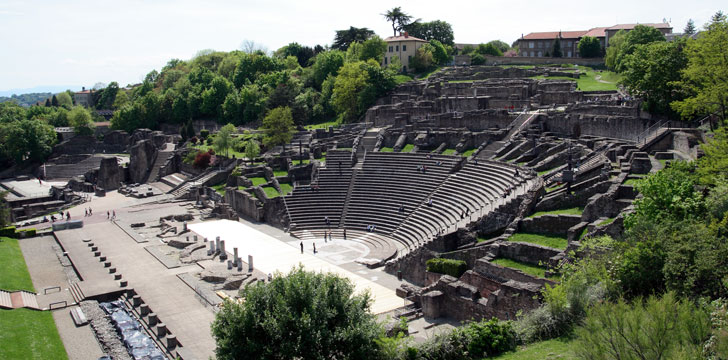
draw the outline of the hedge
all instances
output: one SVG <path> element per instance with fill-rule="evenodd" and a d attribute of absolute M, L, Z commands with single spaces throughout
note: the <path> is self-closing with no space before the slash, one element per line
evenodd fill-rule
<path fill-rule="evenodd" d="M 18 236 L 16 237 L 23 238 L 27 238 L 32 237 L 36 235 L 37 231 L 35 228 L 27 228 L 29 229 L 18 230 L 17 233 Z"/>
<path fill-rule="evenodd" d="M 9 227 L 0 228 L 0 236 L 5 237 L 15 238 L 16 236 L 16 227 L 14 226 L 7 226 Z"/>
<path fill-rule="evenodd" d="M 459 260 L 448 259 L 440 258 L 434 258 L 426 261 L 426 267 L 427 271 L 448 275 L 458 278 L 467 270 L 467 266 L 465 261 Z"/>

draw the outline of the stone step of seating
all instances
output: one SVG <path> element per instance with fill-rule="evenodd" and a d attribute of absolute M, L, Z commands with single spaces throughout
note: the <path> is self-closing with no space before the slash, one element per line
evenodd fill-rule
<path fill-rule="evenodd" d="M 10 292 L 4 290 L 0 290 L 0 308 L 5 309 L 12 309 L 13 307 L 12 301 L 11 299 Z"/>
<path fill-rule="evenodd" d="M 100 167 L 102 157 L 98 156 L 91 156 L 75 164 L 46 164 L 45 169 L 45 178 L 49 180 L 54 179 L 70 179 L 76 176 L 84 175 L 88 171 Z"/>
<path fill-rule="evenodd" d="M 175 187 L 180 184 L 187 180 L 187 176 L 183 174 L 179 173 L 175 173 L 168 175 L 161 178 L 161 182 L 166 184 L 172 187 Z"/>

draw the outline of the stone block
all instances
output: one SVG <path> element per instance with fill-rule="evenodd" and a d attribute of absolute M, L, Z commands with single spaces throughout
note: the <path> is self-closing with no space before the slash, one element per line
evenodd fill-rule
<path fill-rule="evenodd" d="M 166 336 L 167 334 L 167 328 L 165 324 L 161 322 L 156 325 L 156 332 L 158 337 L 162 338 Z"/>
<path fill-rule="evenodd" d="M 122 276 L 120 273 L 115 273 L 114 276 L 114 280 L 121 280 Z"/>
<path fill-rule="evenodd" d="M 423 315 L 427 318 L 435 319 L 441 317 L 441 308 L 445 295 L 441 291 L 435 290 L 422 295 L 422 305 Z"/>
<path fill-rule="evenodd" d="M 172 335 L 168 335 L 166 338 L 166 347 L 169 349 L 173 349 L 178 345 L 177 341 L 176 336 Z"/>
<path fill-rule="evenodd" d="M 106 261 L 105 263 L 104 261 L 104 267 L 107 268 L 111 267 L 111 263 L 110 261 Z"/>
<path fill-rule="evenodd" d="M 150 327 L 156 326 L 159 321 L 158 316 L 153 312 L 149 313 L 149 314 L 147 318 L 147 322 Z"/>
<path fill-rule="evenodd" d="M 146 304 L 141 304 L 139 310 L 140 314 L 142 317 L 147 316 L 150 312 L 149 306 Z"/>
<path fill-rule="evenodd" d="M 109 273 L 112 274 L 116 273 L 116 268 L 114 267 L 110 267 L 108 270 Z"/>
<path fill-rule="evenodd" d="M 119 286 L 123 288 L 125 287 L 129 284 L 128 283 L 126 280 L 122 280 L 118 283 L 121 285 Z"/>
<path fill-rule="evenodd" d="M 140 296 L 140 295 L 133 295 L 131 299 L 132 306 L 137 307 L 138 307 L 142 304 L 142 300 Z"/>
<path fill-rule="evenodd" d="M 96 251 L 93 253 L 94 257 L 99 257 L 101 256 L 101 252 L 100 251 Z M 101 259 L 100 261 L 102 261 Z"/>

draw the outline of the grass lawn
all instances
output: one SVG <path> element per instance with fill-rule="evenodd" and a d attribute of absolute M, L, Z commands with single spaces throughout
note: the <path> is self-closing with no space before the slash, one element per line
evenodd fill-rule
<path fill-rule="evenodd" d="M 252 181 L 252 186 L 257 186 L 265 184 L 268 182 L 264 177 L 249 177 L 251 178 L 247 178 Z"/>
<path fill-rule="evenodd" d="M 599 223 L 598 226 L 601 226 L 611 224 L 617 218 L 608 218 Z"/>
<path fill-rule="evenodd" d="M 281 189 L 283 193 L 283 195 L 286 195 L 290 193 L 293 189 L 293 187 L 291 183 L 279 183 Z"/>
<path fill-rule="evenodd" d="M 341 122 L 338 118 L 337 120 L 333 120 L 331 121 L 314 124 L 305 125 L 304 128 L 307 130 L 320 129 L 318 128 L 324 129 L 328 129 L 329 126 L 333 126 L 335 128 L 339 127 L 341 124 Z"/>
<path fill-rule="evenodd" d="M 514 352 L 507 353 L 493 358 L 499 360 L 569 360 L 576 359 L 572 352 L 575 345 L 575 339 L 563 337 L 559 338 L 543 341 L 521 346 Z"/>
<path fill-rule="evenodd" d="M 567 80 L 577 81 L 577 89 L 583 91 L 594 91 L 617 90 L 617 83 L 619 79 L 619 75 L 609 71 L 603 71 L 597 72 L 587 67 L 583 67 L 579 69 L 586 71 L 577 79 L 561 76 L 557 76 L 547 77 L 542 75 L 531 77 L 533 79 Z M 599 81 L 595 78 L 599 75 L 602 81 Z"/>
<path fill-rule="evenodd" d="M 626 185 L 635 186 L 643 179 L 632 178 L 628 178 L 623 184 Z"/>
<path fill-rule="evenodd" d="M 213 146 L 211 145 L 206 145 L 205 142 L 199 142 L 195 145 L 190 144 L 192 143 L 188 143 L 188 147 L 194 148 L 201 151 L 208 151 L 208 150 L 213 148 Z M 231 158 L 236 157 L 234 158 L 241 159 L 246 157 L 243 153 L 236 151 L 231 147 L 228 151 L 228 157 Z M 210 137 L 214 138 L 214 135 L 210 135 Z"/>
<path fill-rule="evenodd" d="M 559 184 L 561 185 L 556 185 L 551 187 L 547 187 L 545 190 L 547 194 L 548 193 L 559 189 L 563 187 L 565 185 L 563 184 Z"/>
<path fill-rule="evenodd" d="M 2 271 L 0 271 L 0 289 L 11 291 L 24 290 L 35 292 L 24 258 L 17 239 L 8 238 L 4 237 L 0 237 L 0 264 L 2 264 Z M 4 329 L 1 325 L 0 329 Z M 0 332 L 1 337 L 3 331 Z"/>
<path fill-rule="evenodd" d="M 533 265 L 515 261 L 510 259 L 504 258 L 499 258 L 492 261 L 491 262 L 498 265 L 515 269 L 520 270 L 527 274 L 541 278 L 546 278 L 545 273 L 547 269 L 543 267 Z M 558 277 L 549 277 L 549 279 L 555 279 Z"/>
<path fill-rule="evenodd" d="M 380 148 L 379 152 L 393 152 L 393 148 L 389 147 L 384 147 Z"/>
<path fill-rule="evenodd" d="M 402 74 L 397 74 L 399 75 L 395 75 L 394 80 L 397 85 L 408 82 L 413 80 L 413 78 L 411 76 Z"/>
<path fill-rule="evenodd" d="M 221 195 L 224 195 L 225 193 L 225 183 L 222 183 L 217 185 L 211 186 L 215 191 Z"/>
<path fill-rule="evenodd" d="M 264 186 L 262 188 L 268 198 L 271 199 L 278 197 L 280 194 L 274 187 L 270 186 Z"/>
<path fill-rule="evenodd" d="M 0 359 L 67 359 L 67 355 L 63 344 L 60 338 L 51 311 L 38 311 L 21 308 L 12 310 L 0 310 L 0 355 Z M 27 274 L 24 262 L 22 269 Z M 4 266 L 6 270 L 12 268 Z"/>
<path fill-rule="evenodd" d="M 465 151 L 460 155 L 464 157 L 469 157 L 478 149 L 470 149 Z"/>
<path fill-rule="evenodd" d="M 406 144 L 404 148 L 400 151 L 403 152 L 412 152 L 414 149 L 414 145 L 412 144 Z"/>
<path fill-rule="evenodd" d="M 538 176 L 542 176 L 551 172 L 554 171 L 555 168 L 551 168 L 553 169 L 549 169 L 538 172 L 537 173 Z"/>
<path fill-rule="evenodd" d="M 274 170 L 273 172 L 276 177 L 282 176 L 286 176 L 288 175 L 288 171 L 284 170 Z"/>
<path fill-rule="evenodd" d="M 532 233 L 516 233 L 509 238 L 508 241 L 523 242 L 530 243 L 553 248 L 558 249 L 565 249 L 567 245 L 567 238 L 558 236 Z"/>
<path fill-rule="evenodd" d="M 583 208 L 577 207 L 572 207 L 574 208 L 560 209 L 548 211 L 540 211 L 533 214 L 528 217 L 530 218 L 543 215 L 552 214 L 557 215 L 561 214 L 570 215 L 581 215 L 583 212 Z"/>
<path fill-rule="evenodd" d="M 442 155 L 454 155 L 456 151 L 455 149 L 445 149 L 442 153 Z"/>

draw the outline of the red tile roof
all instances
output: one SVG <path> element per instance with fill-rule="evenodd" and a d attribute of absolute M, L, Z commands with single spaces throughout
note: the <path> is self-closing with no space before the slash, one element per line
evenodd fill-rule
<path fill-rule="evenodd" d="M 597 27 L 589 30 L 584 36 L 597 37 L 605 37 L 605 30 L 609 28 L 605 27 Z"/>
<path fill-rule="evenodd" d="M 607 28 L 607 30 L 622 30 L 620 29 L 630 30 L 634 29 L 634 27 L 638 25 L 642 25 L 651 27 L 659 29 L 670 29 L 672 28 L 669 23 L 645 23 L 641 24 L 637 23 L 638 24 L 618 24 L 611 27 Z"/>
<path fill-rule="evenodd" d="M 550 32 L 541 32 L 531 33 L 523 37 L 524 40 L 543 40 L 554 39 L 558 37 L 561 32 L 561 38 L 568 39 L 576 39 L 581 37 L 588 32 L 586 31 L 561 31 L 563 32 L 555 31 Z"/>
<path fill-rule="evenodd" d="M 391 36 L 384 39 L 384 41 L 388 42 L 405 41 L 417 41 L 426 42 L 428 41 L 412 36 L 407 36 L 401 35 L 399 36 Z"/>

